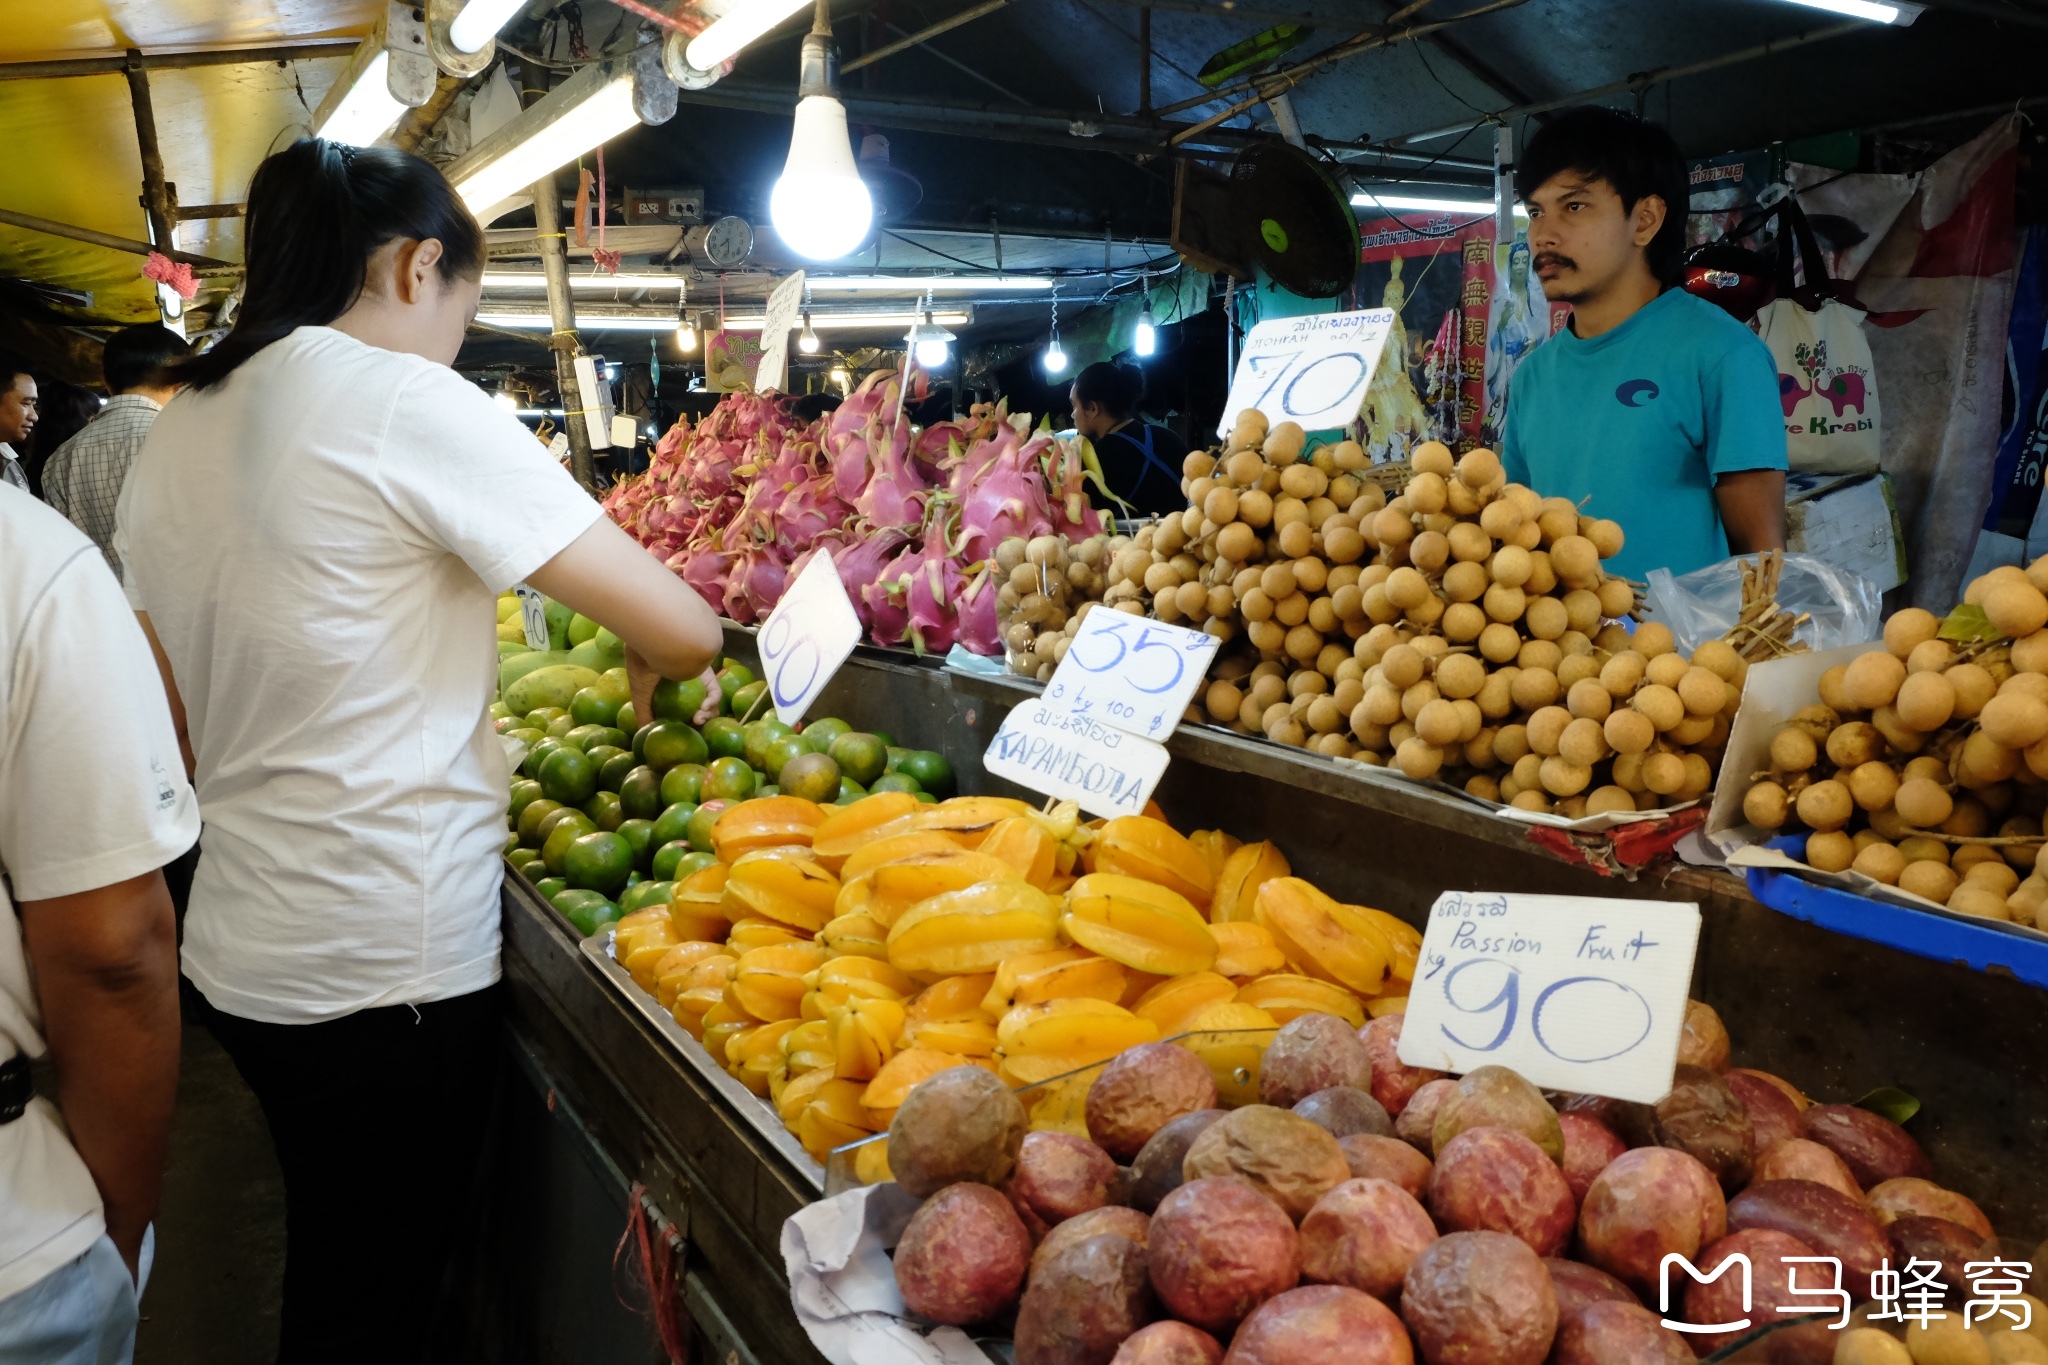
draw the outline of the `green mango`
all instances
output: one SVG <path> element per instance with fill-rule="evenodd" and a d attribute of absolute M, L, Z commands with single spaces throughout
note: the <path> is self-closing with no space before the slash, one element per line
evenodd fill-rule
<path fill-rule="evenodd" d="M 578 613 L 572 616 L 567 631 L 567 637 L 572 647 L 582 644 L 595 636 L 600 628 L 598 623 Z"/>
<path fill-rule="evenodd" d="M 601 674 L 615 668 L 623 668 L 623 645 L 617 643 L 617 637 L 613 636 L 614 648 L 608 651 L 604 639 L 601 635 L 577 645 L 568 652 L 568 661 L 590 669 Z"/>
<path fill-rule="evenodd" d="M 569 663 L 568 651 L 556 652 L 523 650 L 517 654 L 501 660 L 498 682 L 501 695 L 517 681 L 530 673 L 539 669 Z"/>
<path fill-rule="evenodd" d="M 544 610 L 552 650 L 565 651 L 569 648 L 568 630 L 575 613 L 565 604 L 546 598 Z"/>
<path fill-rule="evenodd" d="M 523 635 L 519 641 L 498 640 L 498 646 L 499 656 L 501 663 L 528 653 L 535 652 L 525 643 Z"/>
<path fill-rule="evenodd" d="M 597 681 L 599 676 L 595 671 L 572 664 L 564 663 L 535 670 L 520 677 L 505 689 L 504 702 L 515 712 L 525 713 L 543 706 L 567 707 L 577 692 Z"/>

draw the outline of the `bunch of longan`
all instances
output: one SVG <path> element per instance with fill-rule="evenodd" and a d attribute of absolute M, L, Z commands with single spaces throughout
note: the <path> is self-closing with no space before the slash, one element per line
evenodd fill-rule
<path fill-rule="evenodd" d="M 1061 536 L 1050 534 L 1030 538 L 1010 537 L 997 546 L 994 570 L 1003 577 L 997 595 L 998 619 L 1010 672 L 1047 680 L 1063 658 L 1089 606 L 1114 590 L 1113 567 L 1116 557 L 1132 545 L 1129 536 L 1096 535 L 1071 544 Z M 1142 613 L 1142 607 L 1125 608 Z"/>
<path fill-rule="evenodd" d="M 1796 713 L 1771 739 L 1769 772 L 1759 775 L 1744 797 L 1745 818 L 1763 830 L 1804 826 L 1806 862 L 1826 872 L 1851 870 L 1973 916 L 2048 926 L 2048 880 L 2035 870 L 2048 788 L 2048 557 L 2027 568 L 1999 567 L 1970 583 L 1964 604 L 1980 608 L 1995 639 L 1955 642 L 1939 638 L 1943 620 L 1920 608 L 1903 609 L 1885 621 L 1883 645 L 1826 671 L 1819 683 L 1819 702 Z"/>

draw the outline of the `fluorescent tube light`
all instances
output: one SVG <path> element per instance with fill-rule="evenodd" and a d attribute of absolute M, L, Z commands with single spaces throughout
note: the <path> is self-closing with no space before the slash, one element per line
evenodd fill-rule
<path fill-rule="evenodd" d="M 700 71 L 709 72 L 784 21 L 810 6 L 812 0 L 742 0 L 737 7 L 713 22 L 689 42 L 685 54 L 688 64 Z"/>
<path fill-rule="evenodd" d="M 814 293 L 847 292 L 901 292 L 922 294 L 928 292 L 981 292 L 1040 291 L 1053 289 L 1055 282 L 1052 278 L 1013 275 L 825 276 L 807 274 L 806 283 Z"/>
<path fill-rule="evenodd" d="M 370 146 L 392 130 L 409 108 L 391 94 L 388 87 L 390 55 L 381 45 L 359 70 L 353 62 L 340 79 L 351 82 L 338 101 L 331 94 L 321 105 L 326 117 L 315 124 L 314 135 L 326 140 L 354 146 Z M 379 40 L 374 36 L 366 42 Z"/>
<path fill-rule="evenodd" d="M 638 288 L 651 289 L 680 288 L 684 281 L 674 274 L 621 272 L 616 274 L 571 274 L 569 281 L 572 290 L 582 292 L 597 292 L 617 288 Z M 481 279 L 485 289 L 521 289 L 544 290 L 547 284 L 544 273 L 486 270 Z"/>
<path fill-rule="evenodd" d="M 1871 0 L 1787 0 L 1787 2 L 1832 13 L 1889 25 L 1904 26 L 1912 24 L 1924 10 L 1924 6 L 1905 3 L 1875 3 Z"/>
<path fill-rule="evenodd" d="M 590 63 L 534 105 L 521 112 L 447 168 L 447 176 L 472 211 L 480 211 L 530 187 L 542 177 L 638 123 L 633 105 L 631 63 L 623 61 Z"/>
<path fill-rule="evenodd" d="M 1376 208 L 1387 211 L 1431 212 L 1478 217 L 1492 216 L 1496 210 L 1495 200 L 1459 200 L 1390 194 L 1377 195 L 1367 191 L 1353 193 L 1350 202 L 1355 207 Z M 1517 217 L 1527 218 L 1526 210 L 1517 204 L 1514 211 Z"/>
<path fill-rule="evenodd" d="M 813 313 L 812 326 L 818 331 L 866 329 L 903 328 L 922 321 L 965 326 L 971 321 L 971 313 L 963 310 L 936 312 L 927 318 L 916 312 L 871 313 L 867 312 Z M 664 314 L 612 314 L 578 311 L 576 328 L 586 331 L 673 331 L 678 327 L 675 316 Z M 546 331 L 551 325 L 549 314 L 541 311 L 509 311 L 486 309 L 475 315 L 477 323 L 514 330 Z M 758 331 L 766 324 L 764 315 L 732 315 L 725 318 L 724 329 L 737 332 Z"/>
<path fill-rule="evenodd" d="M 470 0 L 449 25 L 448 39 L 451 46 L 466 54 L 479 53 L 524 6 L 526 0 Z"/>

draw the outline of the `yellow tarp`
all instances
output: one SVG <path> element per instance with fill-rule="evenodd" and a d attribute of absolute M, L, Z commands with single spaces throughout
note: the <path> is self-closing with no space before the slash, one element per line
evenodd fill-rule
<path fill-rule="evenodd" d="M 0 207 L 138 240 L 148 237 L 140 196 L 141 166 L 127 79 L 114 74 L 0 82 Z M 166 177 L 184 205 L 243 202 L 253 169 L 272 148 L 299 134 L 347 59 L 338 55 L 288 64 L 243 64 L 153 71 L 148 74 Z M 0 63 L 116 55 L 132 47 L 147 52 L 259 45 L 368 33 L 378 12 L 377 0 L 116 0 L 115 4 L 62 0 L 0 0 Z M 93 292 L 92 321 L 144 322 L 157 316 L 151 284 L 140 276 L 142 257 L 0 224 L 0 273 Z M 187 221 L 179 231 L 183 250 L 227 260 L 240 259 L 240 221 Z"/>

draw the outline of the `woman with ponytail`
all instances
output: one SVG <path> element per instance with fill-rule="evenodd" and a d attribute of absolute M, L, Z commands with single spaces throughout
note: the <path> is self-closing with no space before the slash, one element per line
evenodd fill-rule
<path fill-rule="evenodd" d="M 1108 361 L 1091 364 L 1078 373 L 1070 389 L 1070 401 L 1075 429 L 1092 443 L 1109 489 L 1131 509 L 1117 508 L 1120 515 L 1153 516 L 1185 509 L 1186 499 L 1180 487 L 1181 467 L 1187 453 L 1187 444 L 1167 428 L 1144 420 L 1138 413 L 1145 389 L 1144 373 L 1136 365 L 1119 365 Z"/>
<path fill-rule="evenodd" d="M 509 782 L 505 756 L 485 712 L 494 691 L 496 596 L 521 579 L 611 629 L 625 641 L 636 706 L 644 717 L 656 679 L 707 676 L 722 635 L 704 601 L 612 524 L 518 421 L 450 369 L 477 306 L 485 257 L 483 232 L 437 169 L 405 152 L 303 140 L 264 161 L 247 196 L 245 294 L 231 334 L 177 373 L 187 389 L 165 408 L 136 459 L 121 499 L 117 544 L 187 743 L 206 831 L 184 930 L 181 969 L 207 1004 L 207 1021 L 263 1104 L 285 1179 L 288 1228 L 280 1362 L 419 1360 L 470 1174 L 477 1170 L 498 1066 L 499 891 Z"/>

